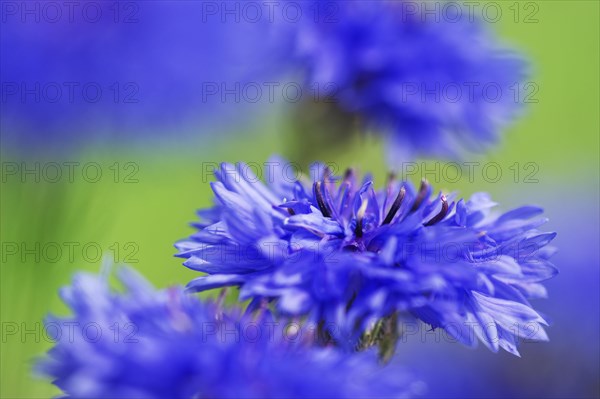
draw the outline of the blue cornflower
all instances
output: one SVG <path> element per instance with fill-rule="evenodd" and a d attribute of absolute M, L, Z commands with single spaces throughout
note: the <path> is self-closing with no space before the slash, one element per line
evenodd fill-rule
<path fill-rule="evenodd" d="M 225 23 L 216 15 L 207 15 L 205 2 L 166 3 L 162 2 L 132 1 L 126 3 L 86 2 L 70 6 L 18 3 L 7 8 L 0 39 L 3 55 L 0 61 L 2 73 L 2 118 L 1 122 L 3 146 L 23 149 L 29 154 L 34 150 L 69 149 L 99 141 L 134 139 L 144 140 L 189 132 L 211 131 L 234 113 L 239 118 L 243 106 L 237 98 L 245 84 L 269 75 L 267 41 L 267 25 L 247 22 Z"/>
<path fill-rule="evenodd" d="M 293 59 L 307 71 L 307 89 L 321 100 L 335 102 L 344 113 L 354 115 L 365 127 L 384 134 L 388 144 L 390 162 L 418 155 L 458 155 L 466 150 L 482 150 L 497 141 L 500 131 L 517 116 L 523 102 L 522 93 L 528 90 L 525 84 L 527 63 L 514 51 L 499 44 L 484 22 L 456 3 L 451 3 L 449 8 L 443 1 L 430 4 L 404 1 L 314 1 L 305 3 L 304 17 L 298 23 L 284 24 L 292 39 Z"/>
<path fill-rule="evenodd" d="M 120 279 L 126 289 L 121 293 L 111 290 L 106 278 L 88 274 L 76 274 L 72 285 L 62 290 L 62 297 L 74 314 L 65 318 L 52 317 L 47 320 L 46 329 L 57 341 L 47 356 L 36 365 L 39 372 L 54 379 L 54 383 L 71 398 L 199 398 L 364 397 L 407 397 L 421 385 L 396 367 L 381 368 L 374 353 L 366 353 L 349 356 L 332 347 L 322 348 L 311 346 L 311 333 L 296 323 L 281 324 L 274 322 L 266 308 L 244 315 L 238 310 L 223 311 L 218 303 L 203 303 L 178 288 L 157 291 L 131 269 L 121 269 Z"/>
<path fill-rule="evenodd" d="M 556 275 L 556 269 L 548 260 L 554 251 L 548 245 L 556 233 L 541 233 L 536 229 L 547 220 L 539 217 L 543 209 L 528 205 L 496 216 L 491 211 L 495 204 L 486 193 L 475 194 L 470 200 L 455 200 L 453 194 L 432 196 L 432 187 L 424 180 L 417 190 L 409 183 L 391 178 L 384 189 L 376 191 L 369 175 L 361 181 L 351 169 L 339 180 L 326 167 L 315 165 L 312 169 L 313 181 L 288 179 L 289 165 L 280 159 L 267 162 L 270 172 L 265 185 L 243 164 L 223 164 L 212 187 L 217 199 L 215 207 L 198 212 L 202 221 L 196 225 L 199 231 L 176 245 L 187 267 L 209 274 L 189 282 L 189 290 L 196 291 L 231 285 L 240 286 L 240 299 L 274 299 L 281 314 L 310 315 L 315 321 L 331 323 L 333 337 L 342 345 L 355 346 L 359 338 L 383 320 L 393 319 L 398 312 L 411 314 L 435 328 L 441 327 L 456 339 L 468 345 L 475 345 L 478 338 L 495 352 L 501 347 L 517 355 L 518 339 L 548 340 L 543 327 L 547 322 L 529 305 L 528 298 L 543 297 L 547 294 L 540 282 Z"/>

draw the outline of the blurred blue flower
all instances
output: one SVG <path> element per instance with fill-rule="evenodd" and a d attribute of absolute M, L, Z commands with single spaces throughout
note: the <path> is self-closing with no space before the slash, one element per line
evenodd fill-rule
<path fill-rule="evenodd" d="M 219 304 L 203 303 L 193 296 L 187 296 L 177 287 L 158 292 L 131 269 L 121 269 L 120 278 L 126 290 L 121 293 L 111 290 L 107 278 L 86 274 L 76 275 L 71 286 L 62 290 L 62 298 L 75 314 L 65 318 L 50 317 L 46 323 L 46 330 L 57 340 L 47 357 L 38 362 L 37 370 L 42 374 L 53 378 L 56 385 L 71 398 L 266 398 L 299 397 L 321 398 L 374 397 L 398 398 L 412 395 L 421 385 L 398 368 L 382 368 L 378 363 L 376 355 L 368 352 L 347 356 L 333 348 L 311 347 L 310 334 L 296 323 L 285 324 L 275 323 L 266 309 L 261 309 L 258 313 L 242 315 L 239 309 L 224 313 Z"/>
<path fill-rule="evenodd" d="M 349 169 L 340 180 L 326 167 L 316 164 L 311 168 L 312 181 L 305 178 L 290 179 L 289 164 L 282 160 L 274 159 L 266 163 L 270 170 L 263 184 L 246 164 L 223 164 L 216 172 L 217 182 L 211 183 L 218 203 L 212 208 L 198 212 L 202 220 L 195 226 L 200 230 L 187 239 L 176 244 L 185 266 L 209 274 L 189 282 L 189 290 L 197 291 L 238 284 L 241 298 L 277 299 L 278 311 L 288 315 L 310 315 L 316 322 L 331 322 L 331 333 L 341 345 L 353 347 L 378 322 L 399 312 L 407 312 L 436 328 L 442 328 L 458 341 L 471 346 L 480 340 L 494 352 L 502 348 L 518 356 L 518 339 L 548 340 L 543 327 L 547 322 L 529 305 L 528 298 L 545 297 L 546 291 L 540 283 L 558 273 L 549 260 L 554 251 L 548 245 L 556 233 L 541 233 L 536 229 L 547 220 L 539 217 L 543 209 L 527 206 L 498 215 L 491 212 L 495 204 L 486 193 L 475 194 L 470 200 L 454 200 L 454 194 L 432 196 L 432 187 L 424 180 L 418 190 L 409 183 L 390 178 L 385 189 L 375 190 L 369 175 L 360 182 L 355 172 Z"/>
<path fill-rule="evenodd" d="M 196 134 L 213 133 L 216 124 L 222 128 L 235 114 L 239 122 L 243 104 L 234 100 L 244 83 L 268 74 L 268 25 L 259 23 L 227 23 L 216 17 L 207 17 L 204 2 L 102 2 L 87 1 L 73 4 L 15 3 L 5 7 L 0 40 L 3 56 L 0 62 L 2 74 L 2 133 L 3 145 L 31 151 L 35 149 L 62 149 L 112 139 L 121 143 L 127 138 L 149 139 L 153 137 L 167 137 L 192 132 Z M 222 98 L 227 90 L 234 93 Z M 250 107 L 261 106 L 245 102 Z"/>
<path fill-rule="evenodd" d="M 479 398 L 488 397 L 521 398 L 596 397 L 600 391 L 600 365 L 599 361 L 600 347 L 600 314 L 597 310 L 600 299 L 600 253 L 595 243 L 600 241 L 599 206 L 599 194 L 597 188 L 582 183 L 578 184 L 555 179 L 550 182 L 517 188 L 505 187 L 503 195 L 508 198 L 526 197 L 538 201 L 543 200 L 546 211 L 553 215 L 550 225 L 560 231 L 554 242 L 560 249 L 553 259 L 558 264 L 562 265 L 560 277 L 547 282 L 548 300 L 541 302 L 537 308 L 541 314 L 548 314 L 551 327 L 552 343 L 546 346 L 534 341 L 524 343 L 520 349 L 524 358 L 501 356 L 491 361 L 489 354 L 484 351 L 474 351 L 465 357 L 462 350 L 444 339 L 436 340 L 436 334 L 428 333 L 425 338 L 418 330 L 402 343 L 402 357 L 411 359 L 411 370 L 415 370 L 420 377 L 436 384 L 430 384 L 426 396 L 434 398 Z M 555 195 L 556 191 L 568 184 L 571 199 L 570 206 L 566 207 L 560 197 Z"/>
<path fill-rule="evenodd" d="M 522 104 L 527 65 L 523 58 L 511 49 L 501 45 L 484 23 L 462 6 L 453 2 L 446 2 L 372 1 L 313 1 L 304 3 L 303 17 L 298 22 L 281 24 L 291 37 L 294 59 L 308 71 L 307 86 L 321 100 L 335 102 L 344 113 L 354 115 L 363 126 L 384 134 L 388 144 L 390 162 L 420 155 L 455 156 L 468 151 L 481 151 L 497 141 L 500 131 L 517 116 Z"/>

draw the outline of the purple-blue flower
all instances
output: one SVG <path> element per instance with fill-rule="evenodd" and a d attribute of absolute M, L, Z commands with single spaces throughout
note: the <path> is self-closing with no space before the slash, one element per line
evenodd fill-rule
<path fill-rule="evenodd" d="M 194 128 L 194 134 L 212 134 L 215 126 L 227 126 L 222 122 L 233 120 L 229 116 L 235 113 L 238 123 L 242 108 L 261 105 L 235 101 L 235 94 L 223 99 L 223 91 L 239 92 L 245 83 L 268 76 L 267 25 L 247 22 L 225 23 L 215 16 L 206 16 L 206 2 L 183 2 L 175 3 L 135 1 L 113 3 L 85 1 L 78 3 L 12 3 L 3 8 L 2 34 L 0 39 L 3 55 L 0 61 L 2 82 L 2 134 L 3 146 L 22 149 L 29 154 L 33 150 L 64 149 L 113 140 L 122 143 L 131 138 L 146 141 L 150 138 L 180 137 Z"/>
<path fill-rule="evenodd" d="M 125 288 L 124 293 L 111 290 L 107 277 L 80 273 L 74 277 L 73 284 L 62 291 L 62 297 L 74 314 L 68 318 L 52 317 L 46 321 L 46 332 L 56 340 L 56 344 L 36 366 L 38 372 L 49 377 L 70 398 L 265 398 L 300 397 L 321 398 L 374 397 L 397 398 L 410 396 L 422 385 L 397 367 L 384 368 L 379 365 L 375 354 L 371 352 L 347 355 L 332 347 L 313 347 L 311 331 L 297 323 L 282 324 L 273 320 L 266 308 L 244 314 L 238 309 L 224 311 L 218 303 L 203 303 L 176 287 L 158 291 L 131 269 L 121 269 L 119 277 Z"/>
<path fill-rule="evenodd" d="M 328 168 L 315 164 L 311 170 L 312 178 L 289 179 L 289 165 L 279 158 L 267 162 L 266 184 L 256 177 L 247 165 L 222 164 L 212 185 L 216 198 L 215 206 L 199 212 L 198 232 L 176 244 L 185 266 L 208 274 L 189 282 L 189 290 L 198 291 L 225 286 L 240 286 L 240 299 L 273 300 L 281 313 L 287 315 L 308 315 L 316 322 L 326 322 L 331 328 L 330 332 L 340 345 L 353 347 L 380 322 L 409 313 L 435 328 L 441 327 L 457 340 L 471 346 L 480 340 L 494 352 L 501 348 L 517 355 L 519 339 L 546 341 L 545 319 L 532 308 L 529 299 L 547 296 L 542 282 L 558 273 L 549 260 L 554 251 L 548 244 L 556 234 L 537 231 L 546 222 L 539 207 L 526 206 L 503 213 L 492 212 L 496 205 L 486 193 L 474 194 L 470 200 L 456 199 L 454 193 L 432 195 L 433 188 L 424 180 L 419 188 L 391 177 L 383 189 L 376 190 L 370 176 L 360 180 L 352 169 L 338 179 Z"/>
<path fill-rule="evenodd" d="M 529 93 L 535 88 L 526 86 L 527 66 L 523 58 L 513 50 L 501 44 L 486 24 L 465 7 L 450 2 L 370 1 L 314 1 L 304 3 L 303 16 L 299 22 L 282 24 L 291 36 L 292 58 L 307 71 L 307 88 L 321 100 L 335 102 L 346 115 L 351 114 L 368 129 L 384 134 L 388 144 L 390 161 L 423 155 L 459 155 L 467 151 L 481 151 L 496 142 L 501 132 L 518 114 L 523 102 L 523 92 Z"/>

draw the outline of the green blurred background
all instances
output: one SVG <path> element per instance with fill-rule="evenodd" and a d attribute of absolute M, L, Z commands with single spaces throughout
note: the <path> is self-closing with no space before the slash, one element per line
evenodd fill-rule
<path fill-rule="evenodd" d="M 3 246 L 1 273 L 1 311 L 2 329 L 0 398 L 40 398 L 59 394 L 47 381 L 31 377 L 31 362 L 51 346 L 40 329 L 40 322 L 48 312 L 66 313 L 57 294 L 58 288 L 68 283 L 75 270 L 98 271 L 101 263 L 91 249 L 86 257 L 80 250 L 85 243 L 97 243 L 108 257 L 120 263 L 126 260 L 159 287 L 185 283 L 196 275 L 174 257 L 173 243 L 191 233 L 189 222 L 195 220 L 194 210 L 211 204 L 212 194 L 203 172 L 203 163 L 229 161 L 263 162 L 273 153 L 295 158 L 294 138 L 290 138 L 290 110 L 277 106 L 268 116 L 219 139 L 217 131 L 171 144 L 146 141 L 125 146 L 98 145 L 69 157 L 68 161 L 96 162 L 102 166 L 104 177 L 97 183 L 86 182 L 76 171 L 74 182 L 37 182 L 3 175 L 1 198 L 1 239 Z M 537 23 L 514 22 L 510 8 L 515 2 L 501 2 L 504 16 L 494 27 L 505 40 L 521 48 L 532 60 L 534 81 L 538 86 L 537 103 L 529 104 L 524 115 L 511 127 L 498 147 L 486 155 L 468 161 L 499 162 L 504 175 L 499 182 L 489 183 L 478 173 L 474 182 L 463 179 L 455 184 L 437 183 L 437 188 L 460 191 L 465 197 L 476 191 L 488 191 L 506 209 L 533 200 L 544 206 L 544 200 L 564 204 L 564 212 L 598 214 L 600 107 L 599 98 L 599 2 L 589 1 L 538 1 Z M 353 135 L 341 150 L 325 148 L 326 161 L 373 171 L 378 182 L 387 172 L 382 155 L 384 147 L 375 137 Z M 55 255 L 48 246 L 48 256 L 36 260 L 34 255 L 13 254 L 8 251 L 11 242 L 31 248 L 37 244 L 58 243 L 64 251 L 56 263 L 47 261 Z M 511 167 L 516 161 L 521 165 L 532 161 L 539 166 L 536 183 L 514 182 Z M 572 199 L 579 196 L 589 197 L 589 209 L 572 206 Z M 21 162 L 19 157 L 3 148 L 2 163 Z M 71 260 L 63 243 L 79 242 Z M 116 164 L 121 174 L 116 183 L 110 166 Z M 124 176 L 133 171 L 136 182 L 125 182 Z M 559 234 L 577 234 L 577 225 L 573 229 Z M 570 265 L 558 264 L 563 273 Z M 53 159 L 38 159 L 43 163 Z M 10 334 L 15 325 L 18 331 Z"/>

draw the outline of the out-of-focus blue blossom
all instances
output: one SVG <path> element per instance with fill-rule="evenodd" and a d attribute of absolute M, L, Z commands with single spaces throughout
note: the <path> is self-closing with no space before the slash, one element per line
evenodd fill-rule
<path fill-rule="evenodd" d="M 369 175 L 360 182 L 355 172 L 349 169 L 340 180 L 325 167 L 315 164 L 311 170 L 312 181 L 291 179 L 289 164 L 279 159 L 270 160 L 265 184 L 253 174 L 249 166 L 224 164 L 216 172 L 217 181 L 211 184 L 217 200 L 215 207 L 199 212 L 198 232 L 177 244 L 178 256 L 186 258 L 185 266 L 209 274 L 189 282 L 189 290 L 197 291 L 231 285 L 239 285 L 241 299 L 276 299 L 279 312 L 290 315 L 309 315 L 315 320 L 330 323 L 334 337 L 343 345 L 354 346 L 362 334 L 382 319 L 392 317 L 395 312 L 408 312 L 435 328 L 443 328 L 458 341 L 473 346 L 480 340 L 494 352 L 501 348 L 518 355 L 517 345 L 520 338 L 543 341 L 548 339 L 543 327 L 547 323 L 531 306 L 527 299 L 547 296 L 540 282 L 555 276 L 556 270 L 549 260 L 554 251 L 547 245 L 556 235 L 536 230 L 547 220 L 539 217 L 543 209 L 527 205 L 502 214 L 493 214 L 495 204 L 486 193 L 475 194 L 470 200 L 454 200 L 453 194 L 432 196 L 432 187 L 425 180 L 417 190 L 409 183 L 390 178 L 385 188 L 376 191 Z"/>
<path fill-rule="evenodd" d="M 64 318 L 50 317 L 46 323 L 46 330 L 56 338 L 56 344 L 36 366 L 39 372 L 54 379 L 54 383 L 71 398 L 227 398 L 336 397 L 377 397 L 396 398 L 411 396 L 421 385 L 398 368 L 381 368 L 375 354 L 369 352 L 348 356 L 331 347 L 321 348 L 310 346 L 311 334 L 296 323 L 283 324 L 274 322 L 266 309 L 244 315 L 238 310 L 224 313 L 219 304 L 203 303 L 178 288 L 156 291 L 142 278 L 130 269 L 122 269 L 119 277 L 126 290 L 121 293 L 111 290 L 106 277 L 86 274 L 77 274 L 71 286 L 62 290 L 62 297 L 73 312 L 73 316 Z"/>
<path fill-rule="evenodd" d="M 168 137 L 193 132 L 197 134 L 213 133 L 217 121 L 222 128 L 234 113 L 240 122 L 242 106 L 261 106 L 238 100 L 244 84 L 268 73 L 268 26 L 264 24 L 226 21 L 206 12 L 206 2 L 150 2 L 146 1 L 110 2 L 85 1 L 76 3 L 12 3 L 3 6 L 2 34 L 0 38 L 2 82 L 2 145 L 28 150 L 57 148 L 62 149 L 109 139 L 120 140 L 134 138 L 147 140 L 153 136 Z"/>
<path fill-rule="evenodd" d="M 466 150 L 482 150 L 497 141 L 500 131 L 517 116 L 522 104 L 523 81 L 526 76 L 526 63 L 515 51 L 501 45 L 484 23 L 457 3 L 435 2 L 387 1 L 313 1 L 304 3 L 303 17 L 298 23 L 282 23 L 291 33 L 294 59 L 308 71 L 307 88 L 321 99 L 336 102 L 345 113 L 355 115 L 363 125 L 385 135 L 388 145 L 390 162 L 422 155 L 458 155 Z"/>
<path fill-rule="evenodd" d="M 427 396 L 432 398 L 553 397 L 597 397 L 600 392 L 600 340 L 600 314 L 597 310 L 600 299 L 600 253 L 596 244 L 600 239 L 599 210 L 598 206 L 599 196 L 598 189 L 587 184 L 553 180 L 548 184 L 537 184 L 530 187 L 504 188 L 506 198 L 523 196 L 535 200 L 543 200 L 546 211 L 553 215 L 550 225 L 561 232 L 554 241 L 560 249 L 554 258 L 556 263 L 562 265 L 560 277 L 547 282 L 549 299 L 539 304 L 539 311 L 549 315 L 552 342 L 548 345 L 526 341 L 520 348 L 524 358 L 518 359 L 507 356 L 500 356 L 492 360 L 488 354 L 482 351 L 475 351 L 468 356 L 459 348 L 445 340 L 443 336 L 425 331 L 415 332 L 402 343 L 402 357 L 411 359 L 411 366 L 425 381 L 435 381 L 428 389 Z M 555 195 L 556 191 L 567 187 L 570 191 L 570 205 L 566 208 L 563 200 Z"/>

